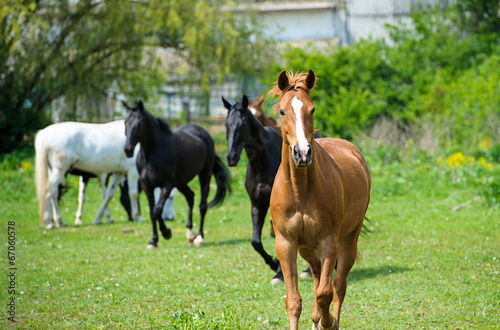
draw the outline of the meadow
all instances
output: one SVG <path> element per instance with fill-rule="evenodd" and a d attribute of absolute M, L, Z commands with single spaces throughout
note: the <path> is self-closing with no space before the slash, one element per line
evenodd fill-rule
<path fill-rule="evenodd" d="M 188 245 L 185 238 L 186 203 L 181 195 L 176 198 L 176 220 L 167 224 L 174 233 L 170 241 L 160 238 L 158 249 L 147 250 L 151 229 L 146 198 L 141 194 L 141 208 L 147 223 L 129 223 L 116 195 L 109 206 L 115 219 L 115 224 L 91 225 L 101 201 L 97 180 L 89 182 L 82 227 L 74 227 L 73 222 L 77 204 L 77 177 L 68 177 L 68 191 L 63 198 L 62 214 L 69 227 L 47 230 L 39 225 L 37 200 L 34 185 L 33 155 L 29 152 L 4 158 L 0 165 L 0 220 L 3 245 L 0 328 L 116 329 L 287 329 L 288 321 L 283 298 L 286 292 L 284 285 L 271 286 L 270 281 L 274 275 L 251 246 L 252 229 L 249 200 L 244 187 L 246 160 L 244 155 L 237 168 L 231 168 L 234 189 L 223 205 L 207 211 L 205 243 L 201 248 Z M 497 203 L 490 203 L 470 175 L 498 182 L 497 170 L 482 168 L 479 160 L 475 165 L 454 166 L 448 155 L 434 156 L 413 154 L 387 149 L 363 150 L 370 168 L 373 180 L 367 226 L 373 232 L 359 239 L 359 247 L 362 257 L 350 273 L 340 323 L 341 329 L 498 329 L 500 322 L 500 209 Z M 11 221 L 15 221 L 15 294 L 16 310 L 15 323 L 8 321 L 7 306 L 9 295 L 7 230 Z M 311 329 L 312 279 L 300 279 L 299 286 L 303 301 L 300 329 Z M 274 243 L 265 224 L 263 236 L 263 246 L 274 254 Z M 217 153 L 223 157 L 225 150 L 224 133 L 216 135 Z M 196 205 L 200 198 L 196 180 L 190 184 L 196 195 Z M 306 267 L 305 261 L 299 258 L 299 269 Z M 196 208 L 194 221 L 198 226 L 198 213 Z M 212 182 L 211 197 L 216 189 Z M 500 164 L 489 164 L 498 168 Z"/>

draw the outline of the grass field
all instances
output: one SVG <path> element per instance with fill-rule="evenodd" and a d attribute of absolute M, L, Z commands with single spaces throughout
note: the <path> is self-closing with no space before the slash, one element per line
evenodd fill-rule
<path fill-rule="evenodd" d="M 273 274 L 253 249 L 250 242 L 252 230 L 249 200 L 244 189 L 245 159 L 233 169 L 233 192 L 222 206 L 208 211 L 206 221 L 205 245 L 198 248 L 187 245 L 185 238 L 186 203 L 181 195 L 176 198 L 176 220 L 168 224 L 174 233 L 170 242 L 160 238 L 158 250 L 145 249 L 151 235 L 151 223 L 129 223 L 115 196 L 110 205 L 115 224 L 91 225 L 101 200 L 97 181 L 90 181 L 82 227 L 73 226 L 77 202 L 77 178 L 68 179 L 69 191 L 63 198 L 62 211 L 68 227 L 48 231 L 39 225 L 37 201 L 34 186 L 33 158 L 25 155 L 23 164 L 13 158 L 2 163 L 0 181 L 0 214 L 3 245 L 0 328 L 111 329 L 287 329 L 288 319 L 284 304 L 285 287 L 269 285 Z M 374 153 L 366 153 L 373 179 L 372 198 L 367 215 L 374 233 L 360 239 L 361 260 L 351 271 L 340 323 L 342 329 L 500 329 L 500 208 L 487 205 L 482 196 L 455 212 L 450 209 L 477 196 L 477 187 L 466 182 L 458 183 L 431 158 L 421 159 L 385 160 Z M 15 221 L 15 283 L 16 323 L 8 321 L 9 288 L 7 231 L 9 221 Z M 301 279 L 299 285 L 304 305 L 299 329 L 311 329 L 312 295 L 312 279 Z M 265 248 L 275 254 L 267 223 L 263 235 Z M 219 156 L 224 154 L 224 134 L 217 138 Z M 141 204 L 144 215 L 149 220 L 147 203 L 143 194 Z M 200 200 L 196 181 L 191 186 Z M 305 262 L 299 258 L 299 268 L 305 268 Z M 197 209 L 194 221 L 198 223 Z"/>

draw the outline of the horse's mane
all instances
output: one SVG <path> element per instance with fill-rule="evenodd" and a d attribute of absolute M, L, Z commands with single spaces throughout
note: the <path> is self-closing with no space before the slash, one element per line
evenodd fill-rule
<path fill-rule="evenodd" d="M 280 89 L 278 85 L 278 81 L 276 81 L 271 89 L 267 94 L 274 99 L 277 95 L 281 99 L 285 93 L 293 89 L 301 89 L 305 91 L 309 95 L 314 88 L 310 89 L 307 87 L 305 82 L 307 77 L 308 73 L 298 71 L 294 73 L 292 70 L 286 72 L 289 80 L 289 85 L 283 90 Z M 279 110 L 279 103 L 276 103 L 273 107 L 275 115 Z"/>
<path fill-rule="evenodd" d="M 171 132 L 171 128 L 170 128 L 169 124 L 165 123 L 164 121 L 160 119 L 155 117 L 156 120 L 161 130 L 166 132 L 169 133 Z"/>
<path fill-rule="evenodd" d="M 147 113 L 152 121 L 157 123 L 157 124 L 160 129 L 161 130 L 168 133 L 171 133 L 172 131 L 169 125 L 159 118 L 148 112 Z"/>

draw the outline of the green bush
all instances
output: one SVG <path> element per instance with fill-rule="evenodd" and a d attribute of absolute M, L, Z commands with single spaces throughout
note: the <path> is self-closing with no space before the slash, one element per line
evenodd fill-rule
<path fill-rule="evenodd" d="M 431 124 L 434 142 L 443 149 L 469 148 L 485 138 L 499 139 L 498 124 L 500 120 L 500 79 L 499 75 L 500 59 L 500 34 L 495 33 L 494 26 L 500 19 L 486 20 L 481 18 L 481 10 L 485 15 L 498 9 L 498 2 L 486 1 L 480 6 L 473 0 L 467 0 L 444 11 L 437 8 L 413 13 L 411 25 L 388 26 L 391 41 L 375 40 L 362 40 L 349 46 L 328 51 L 318 50 L 311 46 L 289 49 L 284 55 L 285 67 L 303 71 L 313 69 L 318 77 L 317 90 L 312 96 L 318 110 L 315 116 L 315 123 L 321 134 L 329 136 L 337 136 L 351 140 L 372 128 L 381 117 L 401 123 L 401 128 Z M 284 68 L 281 64 L 275 66 L 274 78 Z"/>

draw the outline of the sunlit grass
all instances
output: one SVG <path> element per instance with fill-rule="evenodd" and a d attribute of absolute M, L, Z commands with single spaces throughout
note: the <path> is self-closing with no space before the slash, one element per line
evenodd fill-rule
<path fill-rule="evenodd" d="M 205 244 L 198 248 L 187 245 L 185 238 L 186 203 L 181 195 L 176 198 L 176 220 L 168 225 L 174 233 L 170 242 L 160 238 L 159 249 L 146 250 L 151 233 L 150 223 L 129 223 L 115 196 L 109 207 L 117 223 L 97 226 L 91 224 L 101 201 L 97 180 L 90 183 L 81 228 L 73 225 L 77 202 L 77 179 L 69 178 L 69 189 L 61 208 L 68 227 L 49 231 L 39 226 L 32 168 L 26 163 L 20 163 L 16 169 L 3 167 L 0 179 L 0 216 L 4 225 L 1 231 L 5 238 L 7 221 L 16 221 L 16 263 L 17 267 L 16 324 L 9 323 L 4 312 L 0 313 L 2 328 L 69 328 L 264 329 L 287 329 L 288 322 L 283 299 L 285 286 L 270 286 L 271 272 L 251 246 L 250 204 L 244 188 L 245 159 L 237 168 L 233 168 L 233 192 L 222 206 L 207 211 Z M 500 323 L 500 263 L 500 210 L 485 205 L 483 198 L 453 213 L 450 208 L 471 199 L 478 193 L 475 186 L 455 183 L 433 160 L 419 162 L 407 160 L 385 164 L 369 153 L 367 157 L 373 176 L 372 198 L 368 214 L 373 234 L 361 238 L 358 246 L 363 258 L 352 270 L 341 319 L 342 329 L 495 329 Z M 300 329 L 311 329 L 312 279 L 301 279 L 299 284 L 304 303 Z M 269 237 L 267 223 L 263 235 L 265 248 L 274 255 L 274 240 Z M 2 304 L 7 301 L 7 278 L 2 276 Z M 145 197 L 141 195 L 141 208 L 149 220 Z M 197 181 L 191 186 L 199 201 Z M 196 206 L 195 222 L 198 226 L 198 211 Z M 299 268 L 306 264 L 299 258 Z"/>

